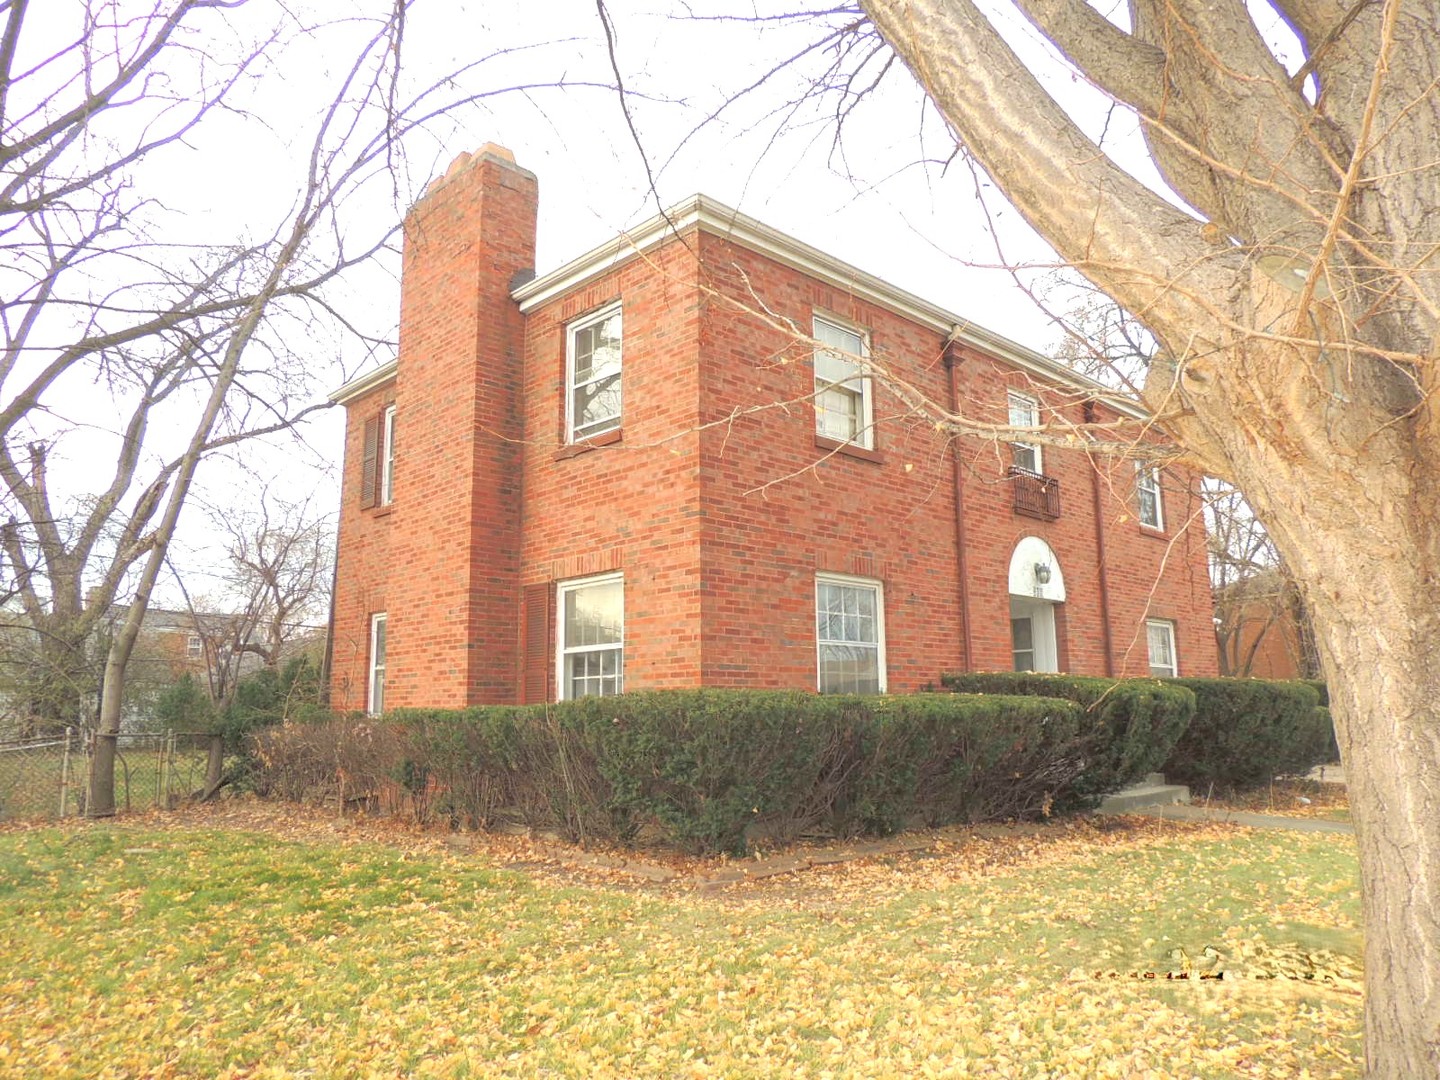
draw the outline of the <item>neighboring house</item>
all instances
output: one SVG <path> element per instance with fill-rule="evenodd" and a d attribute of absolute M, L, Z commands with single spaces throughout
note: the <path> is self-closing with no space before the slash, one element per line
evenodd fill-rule
<path fill-rule="evenodd" d="M 172 610 L 151 607 L 146 611 L 137 643 L 135 660 L 155 668 L 155 677 L 173 683 L 188 673 L 203 686 L 207 684 L 212 661 L 207 655 L 207 639 L 215 639 L 220 636 L 210 628 L 221 624 L 223 616 L 206 614 L 196 615 L 184 610 Z M 124 608 L 118 608 L 115 617 L 116 622 L 124 619 Z"/>
<path fill-rule="evenodd" d="M 1204 541 L 1193 474 L 1032 443 L 944 438 L 846 358 L 873 357 L 927 397 L 993 423 L 1035 424 L 1144 415 L 1067 369 L 701 195 L 539 278 L 533 272 L 538 182 L 501 147 L 459 157 L 406 217 L 399 360 L 336 391 L 348 414 L 334 614 L 332 703 L 343 708 L 537 702 L 591 693 L 690 686 L 815 688 L 824 691 L 914 691 L 948 671 L 1029 668 L 1099 674 L 1216 674 L 1217 660 Z"/>
<path fill-rule="evenodd" d="M 264 666 L 260 657 L 243 647 L 251 640 L 248 621 L 238 614 L 147 608 L 126 674 L 127 713 L 147 719 L 158 694 L 188 675 L 211 698 L 224 701 L 232 694 L 236 680 Z M 117 608 L 112 616 L 116 625 L 125 618 L 125 608 Z"/>
<path fill-rule="evenodd" d="M 122 710 L 122 730 L 129 731 L 143 728 L 151 722 L 156 695 L 189 674 L 207 693 L 228 688 L 236 678 L 261 666 L 259 658 L 243 650 L 233 651 L 235 616 L 148 607 L 126 669 Z M 10 730 L 30 730 L 46 723 L 32 715 L 26 698 L 45 663 L 37 646 L 38 636 L 20 611 L 0 611 L 0 739 Z M 111 638 L 129 613 L 126 605 L 117 605 L 107 611 L 87 642 L 79 666 L 85 680 L 81 688 L 82 714 L 74 718 L 76 724 L 90 724 L 98 714 L 100 692 Z"/>
<path fill-rule="evenodd" d="M 231 694 L 237 681 L 266 667 L 265 652 L 268 646 L 258 619 L 244 612 L 197 612 L 152 608 L 147 609 L 127 674 L 127 679 L 147 678 L 158 685 L 168 685 L 189 674 L 202 687 L 222 700 Z M 287 627 L 289 638 L 283 643 L 277 662 L 280 667 L 293 656 L 307 654 L 317 658 L 324 653 L 324 627 L 297 624 Z M 124 619 L 124 608 L 118 608 L 114 620 Z"/>
<path fill-rule="evenodd" d="M 1316 678 L 1320 676 L 1318 655 L 1308 619 L 1296 588 L 1278 569 L 1268 569 L 1215 589 L 1216 607 L 1215 621 L 1221 671 L 1228 676 L 1274 679 Z"/>

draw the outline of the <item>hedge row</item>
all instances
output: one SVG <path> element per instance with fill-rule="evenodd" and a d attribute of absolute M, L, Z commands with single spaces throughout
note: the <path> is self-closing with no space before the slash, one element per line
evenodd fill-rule
<path fill-rule="evenodd" d="M 1340 754 L 1337 735 L 1334 728 L 1333 719 L 1329 709 L 1330 703 L 1327 684 L 1322 679 L 1305 679 L 1300 681 L 1316 690 L 1319 697 L 1319 707 L 1325 711 L 1324 723 L 1328 724 L 1328 741 L 1322 765 L 1340 761 Z"/>
<path fill-rule="evenodd" d="M 283 725 L 255 737 L 261 792 L 294 799 L 353 798 L 400 789 L 416 817 L 484 828 L 508 822 L 561 831 L 576 841 L 661 840 L 700 852 L 741 851 L 758 839 L 786 841 L 808 834 L 842 835 L 884 834 L 909 826 L 1045 815 L 1052 807 L 1080 805 L 1105 786 L 1119 759 L 1134 756 L 1133 750 L 1097 758 L 1095 722 L 1074 702 L 1038 697 L 926 694 L 886 697 L 823 696 L 800 692 L 698 690 L 633 693 L 540 706 L 396 711 L 381 720 L 347 718 L 316 725 Z"/>
<path fill-rule="evenodd" d="M 1195 786 L 1241 789 L 1262 786 L 1278 775 L 1303 775 L 1315 766 L 1332 760 L 1333 727 L 1328 709 L 1320 705 L 1317 690 L 1306 682 L 1231 678 L 1182 678 L 1167 681 L 1189 688 L 1197 698 L 1196 716 L 1163 767 L 1168 778 Z"/>
<path fill-rule="evenodd" d="M 1218 678 L 1134 679 L 1120 680 L 1031 673 L 979 673 L 943 677 L 942 684 L 953 691 L 1044 695 L 1078 701 L 1095 717 L 1095 759 L 1087 773 L 1097 781 L 1099 794 L 1117 788 L 1150 771 L 1163 771 L 1168 779 L 1194 786 L 1243 789 L 1268 783 L 1274 776 L 1303 774 L 1318 764 L 1338 759 L 1330 716 L 1313 682 Z M 1181 708 L 1175 695 L 1182 695 L 1193 702 L 1188 711 Z"/>
<path fill-rule="evenodd" d="M 1024 672 L 952 674 L 942 677 L 942 685 L 953 692 L 1041 695 L 1074 701 L 1086 710 L 1085 772 L 1071 792 L 1075 803 L 1063 809 L 1086 809 L 1094 806 L 1105 795 L 1126 786 L 1161 767 L 1190 723 L 1196 709 L 1196 696 L 1186 688 L 1159 679 L 1117 679 Z"/>

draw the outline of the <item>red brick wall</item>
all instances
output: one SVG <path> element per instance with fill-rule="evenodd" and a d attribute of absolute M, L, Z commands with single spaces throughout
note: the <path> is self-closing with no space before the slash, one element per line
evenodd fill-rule
<path fill-rule="evenodd" d="M 1039 536 L 1055 549 L 1065 580 L 1068 601 L 1060 608 L 1061 666 L 1076 673 L 1148 673 L 1145 617 L 1174 620 L 1181 673 L 1215 674 L 1211 600 L 1193 477 L 1178 468 L 1164 472 L 1165 533 L 1141 529 L 1134 518 L 1133 463 L 1045 447 L 1044 471 L 1061 482 L 1062 513 L 1053 523 L 1014 514 L 1008 444 L 974 438 L 954 442 L 962 463 L 967 572 L 963 593 L 974 657 L 964 657 L 953 460 L 945 441 L 883 390 L 876 393 L 876 461 L 817 448 L 809 395 L 814 379 L 809 347 L 785 329 L 786 321 L 807 333 L 814 314 L 829 314 L 868 330 L 873 354 L 933 400 L 949 404 L 951 392 L 941 336 L 708 233 L 700 240 L 711 288 L 702 334 L 702 439 L 704 681 L 708 685 L 811 686 L 815 681 L 814 581 L 817 570 L 877 578 L 884 585 L 889 688 L 903 693 L 954 669 L 1005 670 L 1012 666 L 1008 582 L 1010 555 L 1024 536 Z M 962 351 L 956 372 L 962 411 L 980 421 L 1007 422 L 1006 389 L 1018 389 L 1041 400 L 1045 419 L 1084 420 L 1074 392 L 1059 392 L 992 358 Z M 1106 550 L 1110 640 L 1107 661 L 1096 532 L 1096 486 Z"/>
<path fill-rule="evenodd" d="M 364 446 L 364 426 L 366 419 L 379 418 L 384 408 L 395 400 L 395 384 L 393 380 L 348 403 L 337 544 L 337 569 L 333 605 L 333 639 L 331 667 L 331 703 L 337 710 L 365 709 L 367 702 L 371 615 L 389 610 L 388 596 L 393 564 L 392 540 L 396 505 L 360 510 L 361 464 Z M 399 431 L 397 445 L 406 437 Z"/>
<path fill-rule="evenodd" d="M 647 259 L 635 260 L 588 286 L 529 313 L 526 338 L 523 550 L 523 584 L 548 583 L 553 600 L 554 583 L 612 570 L 623 571 L 625 588 L 625 670 L 627 690 L 692 686 L 700 684 L 700 531 L 697 349 L 700 307 L 694 255 L 685 246 L 672 242 Z M 622 427 L 618 441 L 578 453 L 565 451 L 566 324 L 618 299 L 622 302 Z M 554 668 L 553 615 L 549 667 Z M 549 676 L 551 697 L 557 694 L 553 669 Z"/>
<path fill-rule="evenodd" d="M 1177 660 L 1181 676 L 1217 676 L 1219 671 L 1214 625 L 1214 606 L 1208 571 L 1198 475 L 1178 466 L 1168 466 L 1160 472 L 1165 531 L 1159 533 L 1138 525 L 1133 492 L 1135 466 L 1129 461 L 1112 461 L 1102 474 L 1105 497 L 1102 513 L 1107 540 L 1107 564 L 1117 675 L 1143 675 L 1148 673 L 1148 648 L 1142 621 L 1148 618 L 1171 620 L 1175 625 Z"/>
<path fill-rule="evenodd" d="M 702 434 L 704 683 L 712 686 L 816 686 L 815 575 L 820 570 L 879 579 L 884 587 L 889 690 L 910 691 L 961 665 L 952 467 L 943 444 L 927 426 L 896 417 L 896 402 L 877 395 L 875 461 L 829 451 L 816 446 L 811 349 L 775 321 L 788 320 L 807 338 L 816 312 L 868 328 L 875 356 L 901 356 L 920 390 L 946 400 L 948 383 L 937 335 L 708 233 L 700 241 L 714 295 L 707 300 L 702 335 L 703 420 L 710 425 Z M 768 322 L 741 309 L 762 305 L 773 315 Z"/>
<path fill-rule="evenodd" d="M 451 705 L 512 700 L 518 670 L 515 616 L 519 605 L 521 388 L 525 322 L 509 295 L 516 272 L 533 268 L 538 185 L 534 177 L 497 153 L 462 155 L 407 216 L 401 303 L 393 512 L 363 511 L 358 508 L 359 434 L 373 403 L 368 399 L 350 404 L 340 561 L 346 599 L 336 603 L 336 662 L 331 691 L 361 706 L 368 658 L 368 612 L 388 611 L 387 705 Z M 370 551 L 385 547 L 383 559 L 369 561 L 348 549 L 357 544 Z"/>
<path fill-rule="evenodd" d="M 1209 676 L 1219 670 L 1213 635 L 1213 610 L 1195 477 L 1179 466 L 1162 470 L 1163 533 L 1143 528 L 1137 522 L 1132 460 L 1048 446 L 1042 448 L 1044 472 L 1060 482 L 1061 515 L 1054 522 L 1015 515 L 1008 469 L 1009 444 L 967 438 L 956 445 L 963 459 L 971 621 L 975 634 L 974 670 L 1008 670 L 1012 665 L 1009 625 L 1008 567 L 1016 543 L 1027 534 L 1042 538 L 1055 550 L 1066 584 L 1062 668 L 1081 674 L 1148 675 L 1148 646 L 1144 629 L 1145 618 L 1174 620 L 1180 673 Z M 978 420 L 1005 423 L 1007 392 L 1014 389 L 1040 401 L 1042 422 L 1084 422 L 1084 408 L 1073 391 L 1058 390 L 998 361 L 966 350 L 958 363 L 960 398 Z M 1098 536 L 1103 536 L 1106 595 L 1102 603 Z M 1107 607 L 1110 634 L 1108 663 L 1102 613 Z M 1113 420 L 1114 413 L 1101 413 L 1098 421 Z M 1097 534 L 1096 488 L 1100 491 Z"/>

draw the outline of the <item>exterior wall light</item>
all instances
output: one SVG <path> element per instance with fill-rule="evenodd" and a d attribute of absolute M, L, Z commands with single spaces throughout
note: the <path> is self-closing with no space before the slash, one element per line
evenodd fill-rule
<path fill-rule="evenodd" d="M 1049 584 L 1052 574 L 1051 568 L 1048 564 L 1038 562 L 1034 564 L 1034 576 L 1037 583 L 1041 585 Z"/>

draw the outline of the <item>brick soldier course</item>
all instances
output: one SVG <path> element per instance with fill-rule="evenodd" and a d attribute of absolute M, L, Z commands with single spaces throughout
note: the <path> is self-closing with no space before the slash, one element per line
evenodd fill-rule
<path fill-rule="evenodd" d="M 540 278 L 533 275 L 538 182 L 499 146 L 459 157 L 407 216 L 398 360 L 336 391 L 348 413 L 334 617 L 333 702 L 363 708 L 383 691 L 384 708 L 550 700 L 585 689 L 622 685 L 566 651 L 593 633 L 565 620 L 563 586 L 607 574 L 623 598 L 623 645 L 596 645 L 630 690 L 699 686 L 817 688 L 817 601 L 835 605 L 826 633 L 857 642 L 825 647 L 827 679 L 875 678 L 892 692 L 914 691 L 949 670 L 1009 670 L 1024 653 L 1011 621 L 1034 611 L 1040 665 L 1086 674 L 1143 674 L 1151 671 L 1151 627 L 1169 627 L 1179 674 L 1215 675 L 1217 660 L 1195 476 L 1176 466 L 1159 471 L 1159 528 L 1140 524 L 1134 463 L 1044 446 L 1041 478 L 1010 475 L 1018 456 L 1002 441 L 943 438 L 878 385 L 868 388 L 870 425 L 846 443 L 820 434 L 816 416 L 815 319 L 837 328 L 931 399 L 1004 424 L 1012 391 L 1036 402 L 1039 421 L 1109 419 L 1130 408 L 1057 364 L 701 196 Z M 575 433 L 567 405 L 584 370 L 575 328 L 618 310 L 620 377 L 590 403 L 611 429 Z M 860 383 L 850 380 L 828 397 L 860 416 Z M 867 597 L 880 606 L 873 625 L 862 618 Z M 595 590 L 571 596 L 582 610 Z"/>

